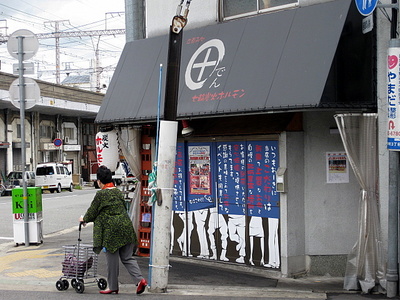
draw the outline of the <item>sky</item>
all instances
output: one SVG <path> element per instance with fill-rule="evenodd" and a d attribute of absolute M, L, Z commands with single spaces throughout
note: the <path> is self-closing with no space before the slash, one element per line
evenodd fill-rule
<path fill-rule="evenodd" d="M 36 34 L 54 32 L 57 23 L 61 32 L 69 32 L 98 30 L 125 29 L 124 0 L 1 0 L 0 5 L 0 36 L 8 36 L 20 29 L 27 29 Z M 119 35 L 107 35 L 99 37 L 70 37 L 60 38 L 60 81 L 64 80 L 67 72 L 71 75 L 87 75 L 93 72 L 96 47 L 99 51 L 99 64 L 104 70 L 101 75 L 101 84 L 108 85 L 125 43 L 125 34 Z M 37 53 L 29 62 L 35 62 L 35 74 L 30 77 L 55 83 L 56 55 L 55 37 L 45 39 L 39 39 L 39 49 Z M 7 43 L 0 43 L 1 72 L 12 73 L 12 65 L 19 62 L 8 53 Z"/>

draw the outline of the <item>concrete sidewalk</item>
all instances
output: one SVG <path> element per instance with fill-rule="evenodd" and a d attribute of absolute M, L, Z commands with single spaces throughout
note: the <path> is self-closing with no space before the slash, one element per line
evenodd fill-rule
<path fill-rule="evenodd" d="M 280 278 L 279 272 L 249 266 L 223 262 L 171 256 L 167 291 L 167 295 L 195 295 L 208 297 L 227 296 L 227 290 L 232 298 L 251 298 L 312 299 L 327 299 L 327 294 L 344 294 L 353 295 L 358 293 L 343 290 L 343 278 L 321 277 L 307 277 L 295 279 L 287 278 Z M 73 245 L 77 243 L 78 226 L 66 230 L 45 236 L 43 244 L 37 245 L 15 247 L 13 242 L 0 245 L 0 290 L 40 291 L 57 292 L 55 285 L 62 275 L 62 268 L 61 263 L 64 258 L 64 252 L 63 245 Z M 136 288 L 122 264 L 120 270 L 120 293 L 134 294 Z M 136 257 L 144 277 L 148 279 L 149 265 L 149 257 Z M 99 254 L 97 275 L 106 279 L 105 255 Z M 90 243 L 92 231 L 90 225 L 81 232 L 83 243 Z M 98 293 L 98 288 L 96 286 L 85 289 L 85 293 Z"/>

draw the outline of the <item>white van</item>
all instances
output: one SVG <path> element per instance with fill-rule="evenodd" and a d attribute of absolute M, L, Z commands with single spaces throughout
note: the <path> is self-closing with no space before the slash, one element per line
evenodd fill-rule
<path fill-rule="evenodd" d="M 73 189 L 72 173 L 68 170 L 66 166 L 60 163 L 45 163 L 37 165 L 36 172 L 35 185 L 36 187 L 40 187 L 44 190 L 49 190 L 53 193 L 55 190 L 58 193 L 60 193 L 62 189 L 67 189 L 72 193 Z"/>

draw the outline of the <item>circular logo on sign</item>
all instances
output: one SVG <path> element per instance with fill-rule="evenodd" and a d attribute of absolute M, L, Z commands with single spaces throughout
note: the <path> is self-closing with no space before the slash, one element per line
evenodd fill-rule
<path fill-rule="evenodd" d="M 388 68 L 391 69 L 392 69 L 397 66 L 398 62 L 398 59 L 396 55 L 389 55 L 388 58 Z"/>
<path fill-rule="evenodd" d="M 185 74 L 185 82 L 188 88 L 192 90 L 196 90 L 201 88 L 207 79 L 215 70 L 219 64 L 222 60 L 225 54 L 225 48 L 222 40 L 214 39 L 207 42 L 200 46 L 192 56 L 187 66 Z"/>

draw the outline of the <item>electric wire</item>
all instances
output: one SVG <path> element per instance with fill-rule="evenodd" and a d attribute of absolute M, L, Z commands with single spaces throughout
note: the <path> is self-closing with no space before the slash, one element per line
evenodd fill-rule
<path fill-rule="evenodd" d="M 90 38 L 68 37 L 62 39 L 62 43 L 60 40 L 60 49 L 64 49 L 61 54 L 76 58 L 74 54 L 68 52 L 65 50 L 82 51 L 89 51 L 89 53 L 83 55 L 89 55 L 93 58 L 93 46 Z M 31 25 L 31 26 L 36 28 L 39 27 L 49 30 L 44 24 L 44 22 L 55 22 L 46 18 L 23 11 L 5 4 L 0 4 L 0 6 L 27 16 L 28 18 L 25 19 L 14 16 L 4 11 L 0 13 L 0 15 L 4 16 L 13 21 Z M 113 57 L 117 58 L 120 53 L 124 44 L 122 41 L 120 47 L 114 42 L 109 42 L 112 38 L 115 42 L 115 36 L 112 37 L 102 37 L 101 43 L 98 47 L 100 57 L 104 57 L 108 58 Z M 58 31 L 62 32 L 67 32 L 72 30 L 77 31 L 83 31 L 94 28 L 105 24 L 105 19 L 91 22 L 77 26 L 70 24 L 64 24 L 66 28 Z M 36 6 L 23 0 L 19 0 L 19 1 L 31 6 L 35 9 L 58 18 L 58 16 Z M 40 39 L 40 46 L 47 48 L 51 48 L 55 49 L 55 45 L 50 45 Z M 114 16 L 111 20 L 114 24 L 118 22 Z M 86 5 L 83 1 L 75 1 L 85 5 Z M 38 63 L 43 63 L 43 61 L 35 60 Z M 1 62 L 7 64 L 5 60 Z M 87 57 L 85 62 L 89 61 Z M 50 65 L 55 65 L 55 63 L 51 63 Z M 81 57 L 84 62 L 85 58 Z M 79 61 L 75 60 L 78 65 Z M 15 5 L 15 0 L 13 2 Z"/>

